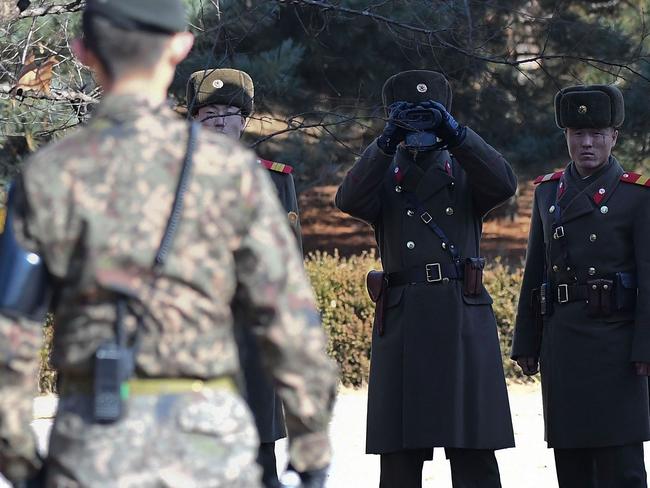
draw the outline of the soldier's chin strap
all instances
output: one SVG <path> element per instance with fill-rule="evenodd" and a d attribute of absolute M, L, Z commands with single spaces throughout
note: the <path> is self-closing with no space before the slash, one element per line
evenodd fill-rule
<path fill-rule="evenodd" d="M 0 313 L 14 318 L 25 317 L 35 321 L 43 321 L 48 310 L 52 294 L 51 279 L 44 262 L 39 255 L 24 249 L 17 241 L 13 226 L 15 208 L 16 188 L 12 184 L 9 189 L 9 195 L 6 207 L 6 216 L 4 224 L 0 223 Z"/>

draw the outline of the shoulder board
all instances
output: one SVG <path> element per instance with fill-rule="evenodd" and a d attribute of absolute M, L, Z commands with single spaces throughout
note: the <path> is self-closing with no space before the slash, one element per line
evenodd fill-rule
<path fill-rule="evenodd" d="M 650 187 L 650 177 L 648 176 L 630 172 L 626 172 L 621 176 L 620 180 L 627 183 L 634 184 L 647 187 Z"/>
<path fill-rule="evenodd" d="M 559 180 L 562 176 L 564 173 L 564 171 L 559 171 L 557 172 L 539 176 L 533 181 L 535 185 L 546 182 L 551 181 Z"/>
<path fill-rule="evenodd" d="M 270 170 L 282 173 L 289 174 L 293 172 L 293 167 L 282 163 L 273 162 L 268 160 L 258 159 L 258 161 L 261 165 Z"/>

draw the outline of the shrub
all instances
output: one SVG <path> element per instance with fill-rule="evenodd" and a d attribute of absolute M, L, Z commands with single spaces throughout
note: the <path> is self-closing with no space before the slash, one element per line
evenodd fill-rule
<path fill-rule="evenodd" d="M 305 266 L 315 292 L 324 327 L 329 337 L 328 352 L 337 362 L 340 368 L 342 383 L 347 386 L 360 387 L 368 381 L 372 325 L 374 306 L 367 293 L 365 286 L 365 276 L 370 269 L 381 269 L 381 265 L 373 251 L 347 258 L 339 256 L 337 251 L 333 254 L 318 252 L 309 254 L 305 260 Z M 522 268 L 510 269 L 498 259 L 487 266 L 484 275 L 485 286 L 494 299 L 493 307 L 498 327 L 504 368 L 507 377 L 520 379 L 524 378 L 509 358 L 512 340 L 518 295 L 522 277 Z M 49 364 L 52 333 L 52 317 L 48 316 L 45 328 L 45 344 L 41 351 L 40 388 L 43 393 L 55 391 L 56 374 Z"/>

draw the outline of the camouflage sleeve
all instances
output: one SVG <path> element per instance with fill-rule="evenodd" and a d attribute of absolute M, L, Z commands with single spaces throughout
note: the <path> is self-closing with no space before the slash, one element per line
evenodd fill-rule
<path fill-rule="evenodd" d="M 25 319 L 15 319 L 0 314 L 0 470 L 9 480 L 19 480 L 32 476 L 40 467 L 40 461 L 37 455 L 35 440 L 31 428 L 33 398 L 38 392 L 38 356 L 42 341 L 42 324 Z M 26 214 L 23 198 L 17 198 L 18 204 L 13 210 L 16 236 L 25 245 L 34 250 L 34 242 L 26 236 L 25 229 Z"/>
<path fill-rule="evenodd" d="M 243 175 L 241 192 L 248 206 L 247 224 L 236 256 L 237 278 L 242 291 L 243 304 L 253 318 L 254 333 L 259 344 L 263 362 L 271 373 L 278 393 L 283 400 L 290 440 L 290 460 L 298 471 L 318 469 L 330 464 L 331 452 L 327 431 L 332 408 L 336 383 L 335 367 L 326 354 L 326 337 L 321 327 L 314 297 L 285 215 L 273 190 L 268 175 L 255 167 Z"/>

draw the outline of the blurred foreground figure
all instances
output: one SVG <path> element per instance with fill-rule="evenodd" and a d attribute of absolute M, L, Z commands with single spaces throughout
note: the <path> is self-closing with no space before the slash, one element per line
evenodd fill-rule
<path fill-rule="evenodd" d="M 554 450 L 559 488 L 643 488 L 647 486 L 642 443 L 650 438 L 650 426 L 647 377 L 650 371 L 650 178 L 625 171 L 612 153 L 624 118 L 624 102 L 622 92 L 613 85 L 568 86 L 555 96 L 556 124 L 564 130 L 571 161 L 565 170 L 537 178 L 524 276 L 518 309 L 512 355 L 527 376 L 541 372 L 546 441 Z"/>
<path fill-rule="evenodd" d="M 381 455 L 380 488 L 421 488 L 423 462 L 432 458 L 434 447 L 445 447 L 455 488 L 500 488 L 500 477 L 494 450 L 515 446 L 496 326 L 489 295 L 481 280 L 485 261 L 479 254 L 482 219 L 487 212 L 514 194 L 517 182 L 508 162 L 471 129 L 459 125 L 450 113 L 453 92 L 442 74 L 429 71 L 406 71 L 391 77 L 383 87 L 383 99 L 389 118 L 382 134 L 369 146 L 344 179 L 335 198 L 338 208 L 373 225 L 384 271 L 368 274 L 368 288 L 376 304 L 368 398 L 367 453 Z"/>
<path fill-rule="evenodd" d="M 331 454 L 326 431 L 334 394 L 336 371 L 324 352 L 326 341 L 295 241 L 269 179 L 250 152 L 224 136 L 199 131 L 199 125 L 187 125 L 165 106 L 166 91 L 177 65 L 191 49 L 192 36 L 186 32 L 181 0 L 88 0 L 83 16 L 83 38 L 73 45 L 78 59 L 95 71 L 106 95 L 88 126 L 34 154 L 10 190 L 5 229 L 0 238 L 0 471 L 14 483 L 44 475 L 47 487 L 254 487 L 262 484 L 256 460 L 258 443 L 253 419 L 234 381 L 239 365 L 233 333 L 233 306 L 245 308 L 264 362 L 285 405 L 290 441 L 290 460 L 306 486 L 323 486 Z M 36 385 L 43 313 L 50 302 L 56 318 L 52 359 L 60 374 L 60 400 L 46 462 L 38 458 L 29 425 Z"/>

